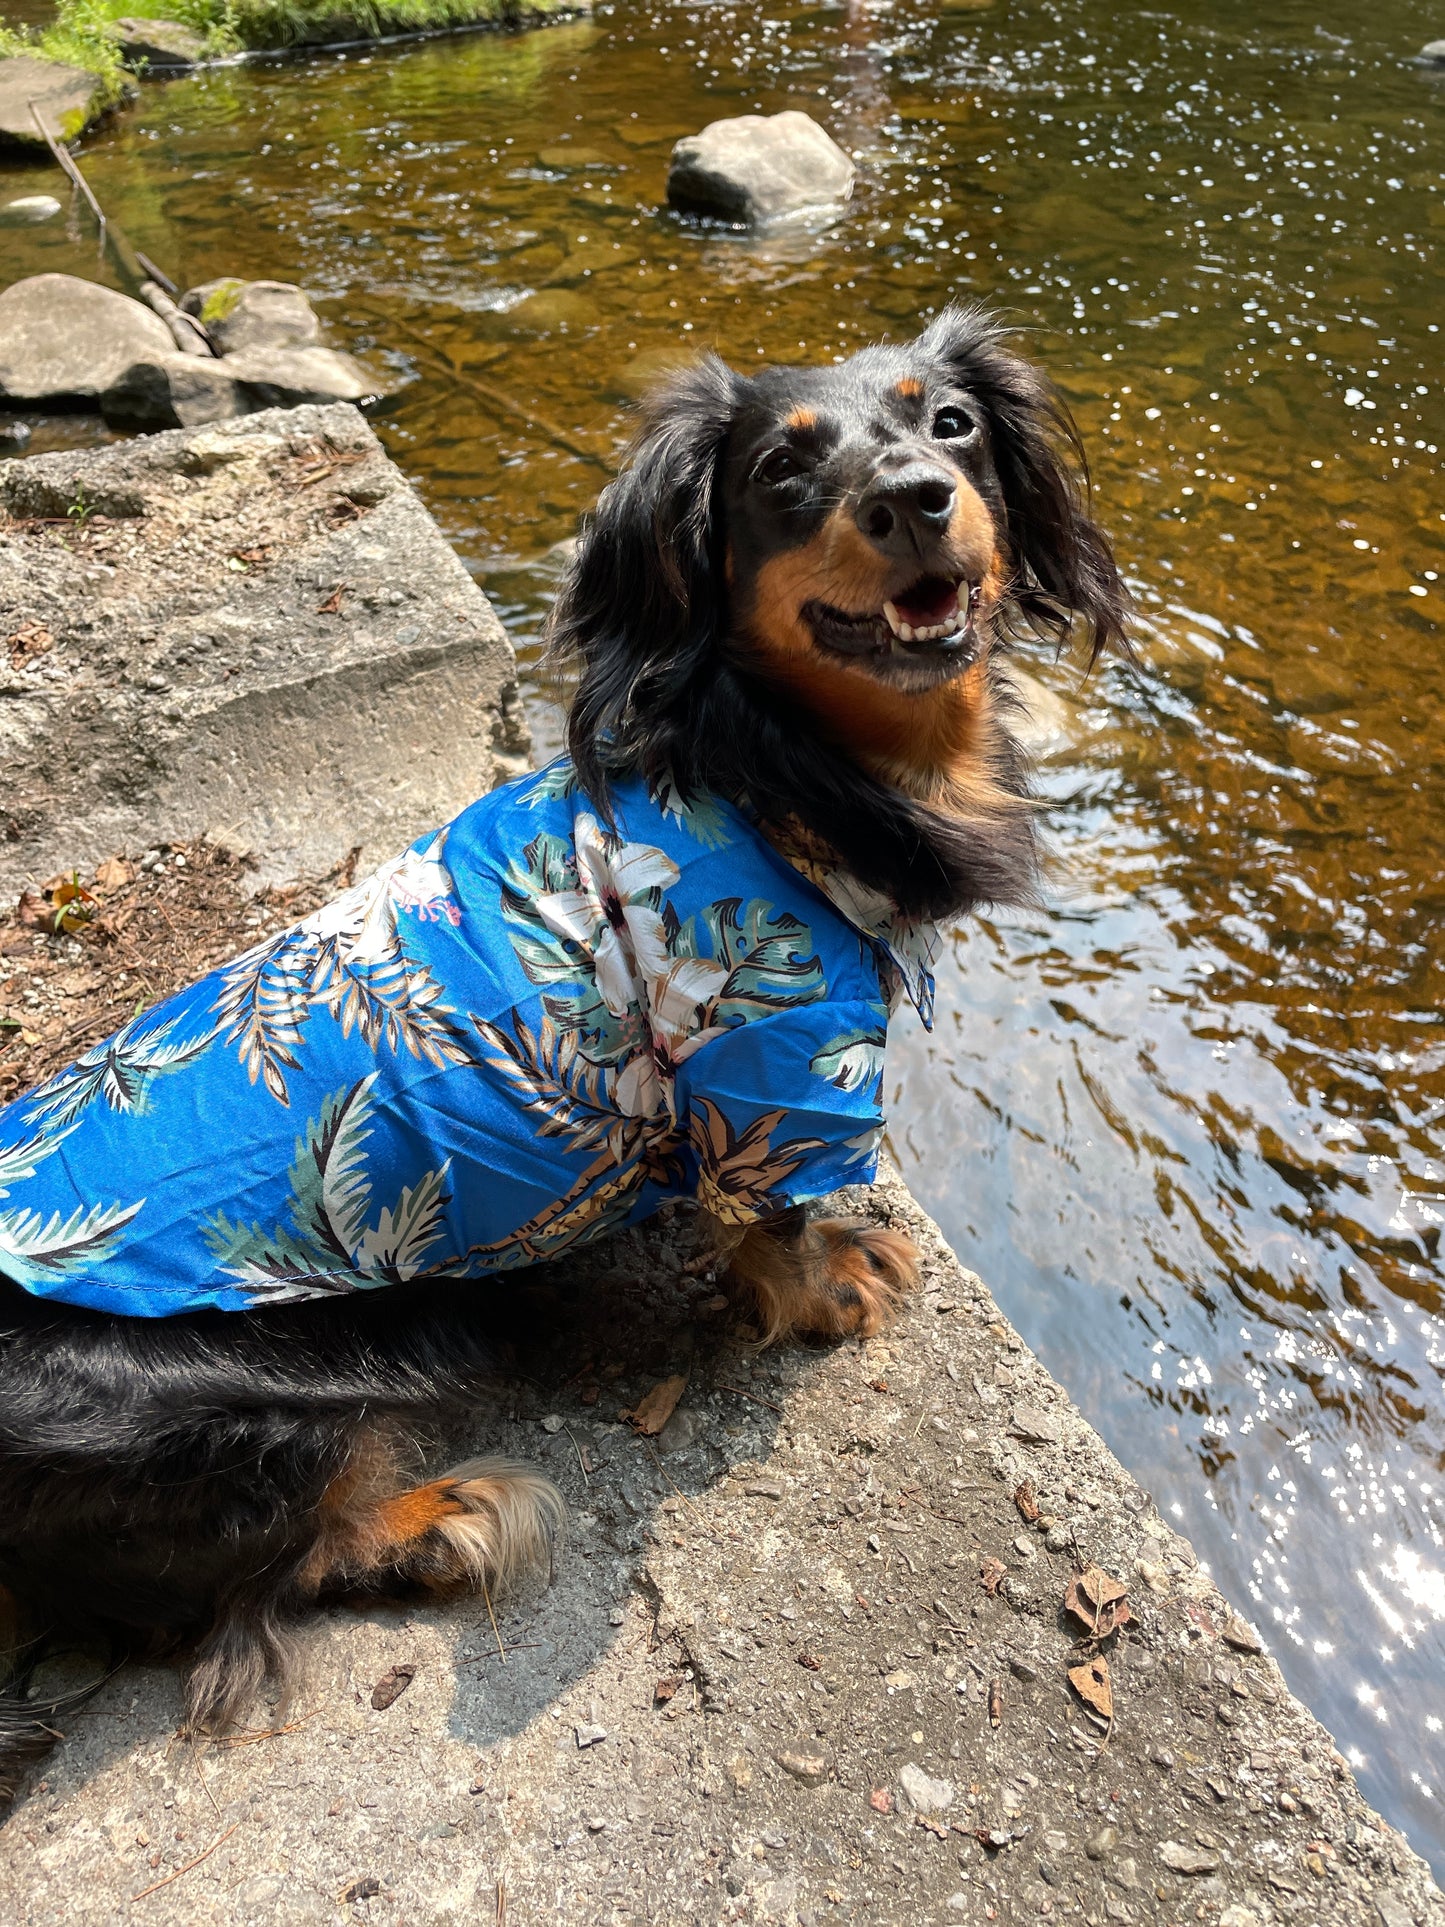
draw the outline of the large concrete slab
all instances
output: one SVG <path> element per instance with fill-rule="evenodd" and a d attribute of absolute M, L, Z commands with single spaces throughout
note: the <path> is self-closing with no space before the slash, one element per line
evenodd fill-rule
<path fill-rule="evenodd" d="M 504 1281 L 520 1362 L 470 1443 L 542 1461 L 567 1492 L 574 1516 L 552 1588 L 507 1603 L 494 1628 L 481 1601 L 332 1612 L 303 1633 L 304 1684 L 293 1708 L 258 1711 L 257 1734 L 203 1753 L 173 1738 L 179 1695 L 168 1671 L 123 1670 L 93 1702 L 0 1836 L 0 1915 L 13 1927 L 236 1922 L 508 1923 L 515 1927 L 668 1927 L 679 1922 L 940 1924 L 1065 1919 L 1252 1927 L 1441 1927 L 1445 1904 L 1423 1864 L 1366 1806 L 1344 1762 L 1153 1504 L 1086 1424 L 896 1180 L 843 1201 L 913 1232 L 926 1250 L 926 1285 L 895 1332 L 862 1346 L 752 1354 L 708 1307 L 713 1286 L 681 1274 L 694 1249 L 688 1216 L 616 1241 L 569 1269 Z M 1126 1583 L 1134 1623 L 1107 1643 L 1116 1703 L 1111 1731 L 1089 1716 L 1066 1677 L 1085 1655 L 1061 1608 L 1071 1575 L 1092 1560 Z M 616 1421 L 652 1383 L 677 1371 L 691 1374 L 679 1410 L 655 1445 Z M 416 1668 L 409 1690 L 378 1711 L 371 1691 L 395 1665 Z"/>
<path fill-rule="evenodd" d="M 262 881 L 325 871 L 360 844 L 362 865 L 381 859 L 524 765 L 527 743 L 510 644 L 493 612 L 361 415 L 347 404 L 267 410 L 239 420 L 91 449 L 0 462 L 0 895 L 72 866 L 86 869 L 109 853 L 221 831 L 263 853 Z"/>

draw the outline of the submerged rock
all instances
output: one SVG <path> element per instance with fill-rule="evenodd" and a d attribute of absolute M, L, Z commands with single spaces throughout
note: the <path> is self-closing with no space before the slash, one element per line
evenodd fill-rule
<path fill-rule="evenodd" d="M 1421 48 L 1418 59 L 1421 64 L 1445 68 L 1445 39 L 1438 39 L 1427 43 Z"/>
<path fill-rule="evenodd" d="M 201 321 L 219 354 L 225 355 L 248 349 L 308 346 L 320 340 L 320 321 L 302 289 L 293 284 L 270 280 L 247 281 L 227 276 L 189 289 L 179 302 L 183 311 Z"/>
<path fill-rule="evenodd" d="M 164 322 L 144 305 L 105 287 L 70 275 L 49 273 L 20 280 L 0 294 L 0 399 L 34 405 L 62 401 L 94 401 L 136 361 L 174 354 L 174 342 Z"/>
<path fill-rule="evenodd" d="M 49 151 L 32 112 L 32 103 L 48 133 L 59 142 L 73 141 L 114 104 L 113 90 L 104 79 L 86 69 L 24 53 L 0 60 L 0 150 L 9 145 L 40 156 Z"/>
<path fill-rule="evenodd" d="M 109 29 L 123 59 L 129 67 L 154 74 L 187 72 L 205 58 L 206 42 L 202 35 L 173 20 L 144 17 L 125 17 L 115 21 Z"/>
<path fill-rule="evenodd" d="M 21 226 L 37 224 L 50 220 L 62 212 L 62 203 L 51 195 L 41 194 L 16 198 L 0 207 L 0 226 Z"/>
<path fill-rule="evenodd" d="M 698 134 L 678 141 L 673 150 L 666 191 L 672 206 L 744 223 L 759 223 L 841 202 L 850 196 L 856 174 L 852 161 L 821 127 L 802 111 L 790 110 L 771 116 L 746 115 L 712 122 Z"/>

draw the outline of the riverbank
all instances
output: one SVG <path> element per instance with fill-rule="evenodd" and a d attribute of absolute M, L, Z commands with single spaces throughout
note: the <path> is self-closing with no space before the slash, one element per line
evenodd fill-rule
<path fill-rule="evenodd" d="M 895 1330 L 862 1345 L 758 1352 L 715 1282 L 697 1273 L 698 1237 L 688 1210 L 495 1289 L 499 1339 L 513 1348 L 493 1405 L 444 1455 L 496 1450 L 543 1465 L 566 1493 L 572 1518 L 552 1583 L 507 1601 L 411 1602 L 320 1614 L 302 1629 L 303 1683 L 294 1705 L 258 1707 L 252 1730 L 204 1750 L 177 1742 L 178 1677 L 168 1669 L 122 1668 L 83 1710 L 0 1834 L 0 1915 L 21 1927 L 134 1918 L 166 1923 L 366 1919 L 661 1927 L 678 1921 L 907 1926 L 1075 1915 L 1090 1923 L 1200 1920 L 1226 1927 L 1445 1927 L 1445 1903 L 1423 1863 L 1366 1803 L 1328 1734 L 1290 1692 L 1262 1640 L 957 1259 L 895 1174 L 835 1205 L 910 1233 L 924 1252 L 924 1283 Z M 300 768 L 312 804 L 357 774 L 348 715 L 361 715 L 373 753 L 416 762 L 396 701 L 365 709 L 377 677 L 449 667 L 417 652 L 417 595 L 467 618 L 449 673 L 490 675 L 466 724 L 480 745 L 518 746 L 509 653 L 492 616 L 354 410 L 289 410 L 110 449 L 0 465 L 13 605 L 5 623 L 10 696 L 84 718 L 123 698 L 134 769 L 145 733 L 192 725 L 223 754 L 234 805 L 206 836 L 177 828 L 173 794 L 130 792 L 101 854 L 94 809 L 45 817 L 54 870 L 0 910 L 0 1095 L 9 1097 L 216 958 L 291 920 L 350 874 L 282 863 L 264 825 L 287 817 Z M 389 794 L 357 785 L 329 834 L 395 834 L 427 804 L 400 781 Z M 310 718 L 303 748 L 243 727 L 257 705 Z M 654 1435 L 625 1419 L 664 1385 L 673 1410 Z M 467 704 L 442 689 L 416 713 L 437 728 Z M 276 649 L 299 623 L 308 684 Z M 62 586 L 78 611 L 75 637 L 59 623 Z M 235 758 L 256 734 L 277 760 Z M 456 757 L 442 756 L 436 781 L 460 781 Z"/>
<path fill-rule="evenodd" d="M 592 0 L 154 0 L 141 15 L 127 0 L 60 0 L 53 24 L 37 29 L 0 27 L 0 143 L 45 158 L 44 136 L 31 126 L 30 99 L 48 84 L 69 89 L 65 107 L 50 131 L 55 138 L 72 142 L 125 103 L 133 94 L 132 78 L 168 78 L 204 66 L 325 49 L 400 42 L 465 31 L 516 30 L 590 13 Z"/>

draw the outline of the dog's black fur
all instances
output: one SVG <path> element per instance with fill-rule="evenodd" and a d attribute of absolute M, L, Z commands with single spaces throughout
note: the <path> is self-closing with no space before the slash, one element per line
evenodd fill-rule
<path fill-rule="evenodd" d="M 652 401 L 629 465 L 603 495 L 555 611 L 554 653 L 578 675 L 568 740 L 585 788 L 605 811 L 610 777 L 632 770 L 745 799 L 767 820 L 800 822 L 909 911 L 936 915 L 1025 896 L 1033 878 L 1033 829 L 1024 766 L 1005 729 L 991 730 L 942 778 L 903 782 L 819 720 L 767 657 L 768 611 L 756 609 L 768 568 L 836 528 L 871 461 L 952 465 L 994 552 L 988 640 L 1012 622 L 1060 637 L 1077 617 L 1094 649 L 1122 640 L 1125 602 L 1106 542 L 1088 516 L 1077 437 L 1054 394 L 982 311 L 949 310 L 910 346 L 869 351 L 841 368 L 774 370 L 746 380 L 709 358 Z M 233 1719 L 268 1671 L 284 1671 L 287 1621 L 333 1584 L 427 1577 L 425 1561 L 316 1567 L 326 1503 L 363 1452 L 394 1466 L 397 1492 L 409 1440 L 469 1409 L 490 1370 L 474 1285 L 413 1287 L 281 1308 L 136 1321 L 39 1301 L 0 1277 L 0 1592 L 18 1672 L 0 1707 L 0 1798 L 51 1740 L 47 1708 L 25 1697 L 24 1655 L 55 1636 L 101 1628 L 132 1652 L 195 1646 L 188 1712 L 198 1729 Z M 878 674 L 959 677 L 969 652 L 921 649 Z M 868 1275 L 855 1238 L 835 1230 L 813 1257 Z M 777 1276 L 805 1245 L 796 1228 L 755 1274 Z M 758 467 L 759 456 L 786 431 L 799 454 Z M 992 676 L 985 648 L 978 662 L 980 703 Z"/>

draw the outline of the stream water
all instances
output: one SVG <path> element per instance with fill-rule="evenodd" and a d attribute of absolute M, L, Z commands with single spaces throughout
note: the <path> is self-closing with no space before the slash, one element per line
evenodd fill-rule
<path fill-rule="evenodd" d="M 334 341 L 377 358 L 397 386 L 377 425 L 520 641 L 544 748 L 557 728 L 535 674 L 535 645 L 564 541 L 602 473 L 493 403 L 490 385 L 611 461 L 632 395 L 680 352 L 713 345 L 736 363 L 823 359 L 914 323 L 957 291 L 1007 304 L 1075 408 L 1141 615 L 1141 673 L 1034 659 L 1056 869 L 1050 911 L 953 932 L 932 1037 L 900 1019 L 890 1059 L 894 1146 L 916 1191 L 1087 1412 L 1267 1634 L 1292 1683 L 1336 1733 L 1370 1797 L 1445 1873 L 1445 1017 L 1445 713 L 1439 665 L 1445 565 L 1440 285 L 1445 81 L 1409 64 L 1439 22 L 1427 1 L 1134 4 L 1121 0 L 663 6 L 620 3 L 593 21 L 518 37 L 470 36 L 287 65 L 227 69 L 159 87 L 83 153 L 90 180 L 134 241 L 184 283 L 228 272 L 299 280 L 320 300 Z M 841 220 L 755 239 L 681 222 L 659 205 L 670 143 L 720 113 L 803 105 L 859 156 L 861 187 Z M 49 268 L 104 275 L 83 222 L 0 234 L 5 279 Z M 43 425 L 35 447 L 99 432 L 77 417 Z M 0 200 L 51 183 L 6 170 Z"/>

